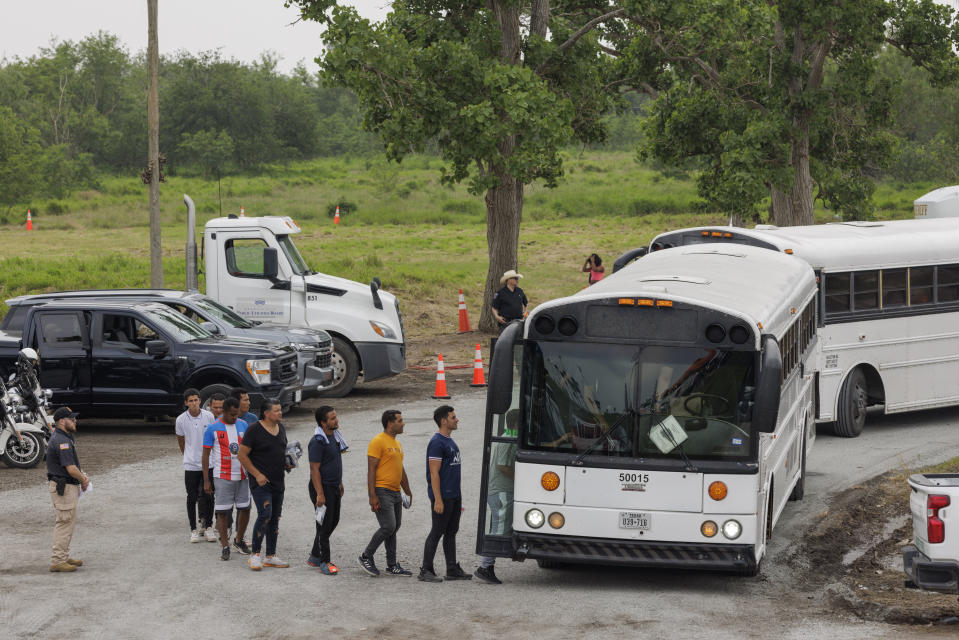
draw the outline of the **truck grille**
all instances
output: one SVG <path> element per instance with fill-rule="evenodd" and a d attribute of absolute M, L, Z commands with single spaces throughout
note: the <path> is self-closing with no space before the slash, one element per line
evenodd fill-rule
<path fill-rule="evenodd" d="M 314 365 L 321 368 L 325 368 L 330 366 L 332 354 L 328 349 L 326 352 L 317 352 L 315 358 Z"/>
<path fill-rule="evenodd" d="M 295 353 L 282 356 L 273 360 L 271 364 L 271 379 L 275 382 L 281 382 L 286 383 L 295 380 L 297 376 L 297 357 Z"/>

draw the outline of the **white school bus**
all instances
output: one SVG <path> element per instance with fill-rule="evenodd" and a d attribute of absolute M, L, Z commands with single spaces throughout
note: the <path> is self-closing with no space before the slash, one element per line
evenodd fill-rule
<path fill-rule="evenodd" d="M 846 437 L 857 437 L 865 426 L 867 406 L 881 404 L 887 414 L 959 404 L 959 282 L 959 218 L 838 223 L 780 228 L 763 224 L 751 229 L 724 227 L 704 227 L 664 233 L 654 239 L 649 250 L 678 246 L 718 246 L 736 243 L 762 247 L 790 255 L 810 265 L 817 275 L 820 313 L 817 324 L 820 349 L 815 367 L 819 374 L 817 389 L 818 422 L 835 422 L 834 433 Z"/>
<path fill-rule="evenodd" d="M 757 573 L 773 528 L 789 499 L 803 496 L 806 457 L 814 438 L 813 373 L 808 361 L 815 348 L 816 279 L 807 264 L 765 249 L 730 245 L 723 247 L 688 247 L 654 253 L 572 296 L 549 301 L 504 330 L 494 348 L 489 378 L 478 551 L 481 555 L 537 560 L 540 564 L 581 563 L 724 570 L 750 575 Z"/>

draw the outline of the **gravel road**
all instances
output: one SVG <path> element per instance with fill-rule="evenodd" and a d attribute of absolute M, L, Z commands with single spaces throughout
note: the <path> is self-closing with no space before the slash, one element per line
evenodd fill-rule
<path fill-rule="evenodd" d="M 954 637 L 955 628 L 906 628 L 870 623 L 829 611 L 817 591 L 807 591 L 785 559 L 816 515 L 828 507 L 829 496 L 891 467 L 936 462 L 959 453 L 959 413 L 954 408 L 896 417 L 874 416 L 862 437 L 852 440 L 838 439 L 821 430 L 809 461 L 806 500 L 790 504 L 776 530 L 761 576 L 751 579 L 696 572 L 643 571 L 594 567 L 542 570 L 534 563 L 498 562 L 497 571 L 506 584 L 491 586 L 470 582 L 425 584 L 409 578 L 367 577 L 355 560 L 376 527 L 365 494 L 365 446 L 380 428 L 379 415 L 396 397 L 385 392 L 372 402 L 340 401 L 340 425 L 352 448 L 344 459 L 346 491 L 341 522 L 332 539 L 333 557 L 342 570 L 338 577 L 326 577 L 305 565 L 313 534 L 312 509 L 307 496 L 308 471 L 305 465 L 289 474 L 278 551 L 292 567 L 250 572 L 242 555 L 222 563 L 217 544 L 189 544 L 180 461 L 170 425 L 148 425 L 141 434 L 92 426 L 86 436 L 82 419 L 78 446 L 81 457 L 115 437 L 131 462 L 90 469 L 96 490 L 81 501 L 72 554 L 86 563 L 74 574 L 51 574 L 47 570 L 54 514 L 43 484 L 11 475 L 33 473 L 0 469 L 0 638 L 157 638 L 210 636 L 232 638 L 392 637 L 586 637 L 601 633 L 604 637 L 821 638 Z M 416 571 L 430 520 L 425 492 L 425 447 L 435 428 L 431 418 L 437 400 L 397 401 L 408 424 L 402 438 L 415 499 L 398 534 L 400 563 Z M 459 561 L 469 572 L 473 569 L 485 392 L 481 390 L 456 390 L 452 402 L 461 420 L 455 437 L 463 453 L 465 514 L 458 540 Z M 300 410 L 285 419 L 291 437 L 306 443 L 314 428 L 311 413 Z"/>

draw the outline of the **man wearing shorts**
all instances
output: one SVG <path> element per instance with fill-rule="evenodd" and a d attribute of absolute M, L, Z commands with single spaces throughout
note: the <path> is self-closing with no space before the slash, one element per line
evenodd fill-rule
<path fill-rule="evenodd" d="M 239 402 L 234 398 L 227 398 L 223 403 L 223 412 L 219 419 L 207 427 L 204 437 L 203 449 L 203 467 L 208 465 L 212 454 L 215 493 L 214 506 L 221 547 L 221 560 L 230 560 L 230 543 L 227 531 L 227 518 L 235 506 L 238 512 L 236 538 L 233 544 L 245 546 L 244 535 L 249 519 L 251 498 L 245 473 L 238 458 L 239 447 L 247 426 L 244 422 L 237 420 L 239 413 Z M 204 490 L 210 492 L 209 480 L 205 479 Z"/>

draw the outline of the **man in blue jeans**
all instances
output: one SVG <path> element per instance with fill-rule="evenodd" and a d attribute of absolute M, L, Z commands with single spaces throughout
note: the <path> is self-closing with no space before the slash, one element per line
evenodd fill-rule
<path fill-rule="evenodd" d="M 425 582 L 441 582 L 434 569 L 433 562 L 439 540 L 442 536 L 447 580 L 469 580 L 472 576 L 464 572 L 456 560 L 455 536 L 458 530 L 462 509 L 461 482 L 461 460 L 459 448 L 450 435 L 458 426 L 458 419 L 453 408 L 448 405 L 442 405 L 434 411 L 434 419 L 439 429 L 428 444 L 426 471 L 429 497 L 431 502 L 432 526 L 424 546 L 424 555 L 418 579 Z"/>
<path fill-rule="evenodd" d="M 290 566 L 276 555 L 279 521 L 281 517 L 285 486 L 286 455 L 287 439 L 285 429 L 281 422 L 282 410 L 280 403 L 273 399 L 267 399 L 261 405 L 262 418 L 248 427 L 239 448 L 238 457 L 249 477 L 251 496 L 257 508 L 257 519 L 253 527 L 252 550 L 248 563 L 252 570 L 258 571 L 265 567 L 285 568 Z M 264 537 L 266 538 L 266 557 L 261 559 L 261 550 Z"/>
<path fill-rule="evenodd" d="M 317 510 L 322 510 L 323 514 L 322 522 L 316 522 L 316 532 L 312 550 L 307 565 L 318 568 L 324 575 L 338 575 L 338 567 L 331 561 L 330 538 L 339 521 L 341 500 L 344 490 L 342 479 L 342 459 L 341 446 L 334 433 L 339 429 L 337 413 L 332 406 L 324 405 L 315 410 L 315 418 L 318 426 L 308 446 L 308 453 L 311 478 L 308 489 L 311 501 Z"/>

